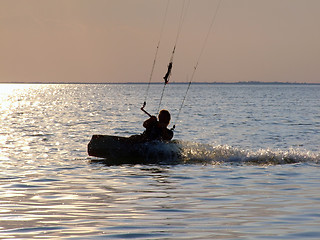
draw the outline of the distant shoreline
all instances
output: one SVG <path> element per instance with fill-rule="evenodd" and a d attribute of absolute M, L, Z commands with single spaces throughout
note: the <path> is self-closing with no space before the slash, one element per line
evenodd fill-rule
<path fill-rule="evenodd" d="M 245 82 L 241 81 L 239 82 L 192 82 L 193 85 L 199 85 L 203 84 L 203 85 L 207 84 L 214 85 L 320 85 L 320 83 L 301 83 L 297 82 L 293 83 L 289 82 L 263 82 L 253 81 Z M 135 84 L 139 84 L 143 85 L 144 84 L 148 84 L 148 82 L 1 82 L 0 85 L 3 84 Z M 185 84 L 189 84 L 189 82 L 172 82 L 168 84 L 170 84 L 174 85 Z M 156 85 L 163 84 L 163 82 L 151 82 L 150 84 Z"/>

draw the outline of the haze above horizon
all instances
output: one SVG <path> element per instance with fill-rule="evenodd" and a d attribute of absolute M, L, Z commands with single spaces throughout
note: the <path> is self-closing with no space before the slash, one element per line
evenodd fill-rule
<path fill-rule="evenodd" d="M 120 82 L 148 82 L 155 52 L 159 39 L 167 2 L 162 0 L 70 0 L 66 1 L 54 0 L 47 1 L 35 0 L 23 1 L 1 0 L 0 5 L 0 29 L 1 33 L 0 44 L 0 82 L 97 82 Z M 260 82 L 320 83 L 320 27 L 320 0 L 222 0 L 221 4 L 194 78 L 194 82 Z M 177 44 L 171 82 L 186 82 L 191 75 L 201 50 L 219 0 L 190 0 Z M 170 1 L 160 44 L 156 67 L 154 73 L 152 82 L 162 82 L 176 37 L 183 0 Z"/>

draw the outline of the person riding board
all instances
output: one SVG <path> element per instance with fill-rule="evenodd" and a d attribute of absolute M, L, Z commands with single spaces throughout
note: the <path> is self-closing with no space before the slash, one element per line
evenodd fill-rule
<path fill-rule="evenodd" d="M 146 129 L 143 135 L 145 135 L 146 139 L 150 141 L 155 140 L 161 140 L 168 141 L 172 139 L 173 137 L 173 131 L 167 128 L 170 122 L 171 118 L 169 111 L 165 110 L 161 110 L 158 116 L 158 121 L 155 116 L 152 116 L 143 123 L 143 125 Z"/>
<path fill-rule="evenodd" d="M 150 118 L 145 121 L 144 120 L 143 127 L 147 129 L 140 135 L 134 135 L 129 138 L 140 141 L 151 141 L 155 140 L 164 141 L 168 141 L 172 139 L 173 137 L 173 131 L 167 128 L 170 122 L 171 118 L 169 111 L 165 110 L 161 110 L 158 116 L 158 120 L 156 116 L 150 116 Z"/>

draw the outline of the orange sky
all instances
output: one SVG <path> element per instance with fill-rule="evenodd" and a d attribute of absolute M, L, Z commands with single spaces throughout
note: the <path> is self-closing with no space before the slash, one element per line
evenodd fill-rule
<path fill-rule="evenodd" d="M 159 37 L 167 0 L 4 0 L 0 0 L 0 82 L 148 82 L 155 51 Z M 219 82 L 259 81 L 307 82 L 320 83 L 320 0 L 222 0 L 221 6 L 204 52 L 200 60 L 194 81 Z M 218 0 L 191 0 L 178 41 L 171 81 L 176 82 L 186 81 L 191 75 L 199 54 L 213 15 L 217 6 Z M 169 6 L 153 81 L 161 81 L 165 73 L 177 32 L 183 0 L 171 0 Z"/>

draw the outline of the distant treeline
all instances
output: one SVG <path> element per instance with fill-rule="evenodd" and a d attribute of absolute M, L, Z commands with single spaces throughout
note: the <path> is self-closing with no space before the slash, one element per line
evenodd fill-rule
<path fill-rule="evenodd" d="M 307 83 L 289 82 L 268 82 L 250 81 L 241 81 L 237 82 L 194 82 L 191 84 L 219 84 L 232 85 L 236 84 L 243 85 L 276 85 L 274 84 L 280 85 L 278 84 L 287 85 L 320 85 L 320 83 Z M 172 82 L 172 84 L 185 84 L 188 82 L 182 82 L 180 83 L 176 82 Z"/>
<path fill-rule="evenodd" d="M 320 83 L 308 83 L 290 82 L 268 82 L 250 81 L 240 81 L 238 82 L 192 82 L 192 84 L 206 84 L 233 85 L 320 85 Z M 168 84 L 187 84 L 190 82 L 171 82 Z M 145 82 L 141 82 L 137 83 L 133 82 L 128 82 L 125 84 L 148 84 Z M 163 84 L 163 82 L 152 82 L 149 84 Z"/>

